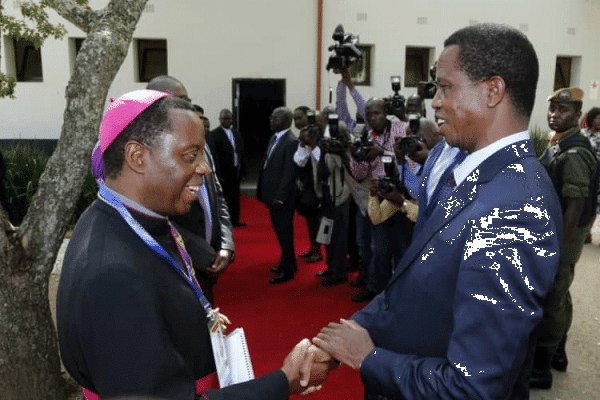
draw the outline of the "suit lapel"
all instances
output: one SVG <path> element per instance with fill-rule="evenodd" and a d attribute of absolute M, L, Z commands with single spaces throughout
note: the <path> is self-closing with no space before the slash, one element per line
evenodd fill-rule
<path fill-rule="evenodd" d="M 415 231 L 416 235 L 395 269 L 394 274 L 388 286 L 406 270 L 421 253 L 423 249 L 435 234 L 454 218 L 472 202 L 477 198 L 479 185 L 488 182 L 497 174 L 509 164 L 516 162 L 525 157 L 535 157 L 530 140 L 525 140 L 510 145 L 498 151 L 488 158 L 473 171 L 469 175 L 448 198 L 445 202 L 436 207 L 434 211 L 420 231 Z"/>

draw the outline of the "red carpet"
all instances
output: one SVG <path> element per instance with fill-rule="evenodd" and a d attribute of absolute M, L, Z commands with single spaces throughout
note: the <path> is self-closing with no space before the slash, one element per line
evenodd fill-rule
<path fill-rule="evenodd" d="M 280 252 L 276 237 L 271 225 L 267 209 L 254 198 L 241 196 L 241 220 L 247 223 L 247 227 L 235 228 L 236 259 L 222 276 L 215 288 L 215 304 L 232 321 L 231 330 L 239 326 L 244 327 L 255 374 L 259 376 L 281 367 L 284 358 L 301 339 L 314 337 L 322 327 L 341 318 L 348 318 L 364 305 L 354 303 L 349 299 L 358 290 L 347 284 L 331 287 L 319 286 L 320 278 L 315 277 L 315 273 L 326 268 L 324 261 L 308 264 L 298 257 L 298 270 L 295 279 L 278 285 L 269 285 L 268 280 L 275 275 L 268 270 L 278 264 Z M 363 398 L 363 390 L 359 372 L 342 365 L 331 373 L 322 390 L 306 399 L 330 399 L 350 400 Z M 309 246 L 305 219 L 296 215 L 294 222 L 296 254 L 305 253 Z M 355 273 L 349 275 L 350 281 L 356 277 Z"/>

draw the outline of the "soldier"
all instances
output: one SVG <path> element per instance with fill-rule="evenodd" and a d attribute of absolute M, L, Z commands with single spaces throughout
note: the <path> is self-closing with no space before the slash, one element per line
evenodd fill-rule
<path fill-rule="evenodd" d="M 549 295 L 542 320 L 538 329 L 534 366 L 529 387 L 536 388 L 549 389 L 552 384 L 551 368 L 566 372 L 568 362 L 565 351 L 566 335 L 572 320 L 572 306 L 569 288 L 573 279 L 575 265 L 580 257 L 585 240 L 590 231 L 597 204 L 598 170 L 598 163 L 588 138 L 584 136 L 580 130 L 578 122 L 581 116 L 583 92 L 580 88 L 566 88 L 558 90 L 547 98 L 550 103 L 547 116 L 549 126 L 555 133 L 550 142 L 549 147 L 541 157 L 541 161 L 547 169 L 560 199 L 563 216 L 563 225 L 562 252 L 555 286 Z"/>

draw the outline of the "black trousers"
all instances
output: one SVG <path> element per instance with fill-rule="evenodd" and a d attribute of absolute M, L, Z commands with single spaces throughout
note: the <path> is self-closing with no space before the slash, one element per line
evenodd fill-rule
<path fill-rule="evenodd" d="M 294 246 L 294 236 L 293 225 L 294 209 L 283 208 L 283 209 L 276 211 L 270 208 L 270 213 L 271 221 L 277 237 L 281 250 L 281 257 L 279 266 L 282 272 L 293 273 L 297 270 Z"/>

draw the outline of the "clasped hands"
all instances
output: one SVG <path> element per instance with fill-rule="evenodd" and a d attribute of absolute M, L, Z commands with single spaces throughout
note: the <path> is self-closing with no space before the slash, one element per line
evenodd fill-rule
<path fill-rule="evenodd" d="M 363 361 L 375 348 L 368 332 L 354 321 L 341 319 L 339 324 L 332 322 L 322 329 L 312 340 L 304 339 L 295 346 L 285 359 L 281 369 L 286 374 L 290 387 L 290 393 L 304 395 L 316 392 L 321 389 L 323 383 L 327 377 L 329 370 L 335 368 L 341 363 L 345 364 L 354 369 L 359 369 Z"/>

